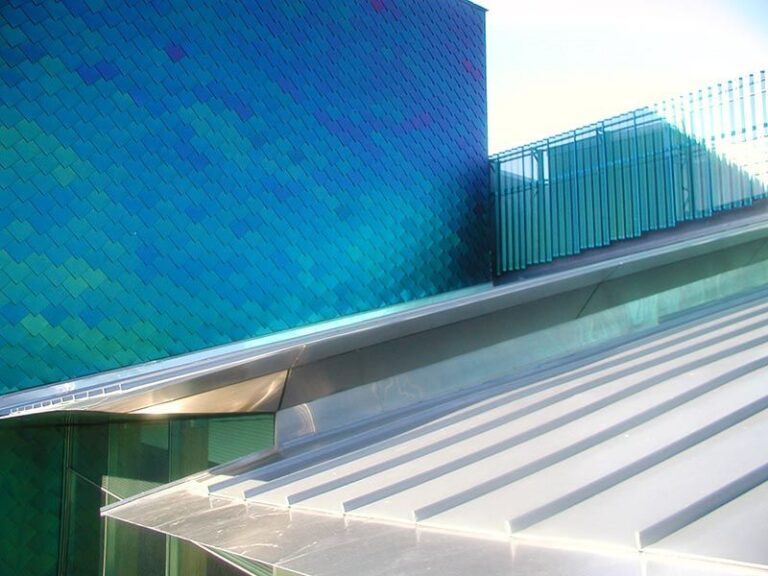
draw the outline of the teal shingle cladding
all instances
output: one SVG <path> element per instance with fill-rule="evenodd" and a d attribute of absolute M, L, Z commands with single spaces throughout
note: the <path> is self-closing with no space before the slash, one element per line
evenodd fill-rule
<path fill-rule="evenodd" d="M 486 279 L 488 250 L 485 217 L 487 185 L 484 12 L 461 0 L 398 0 L 113 2 L 11 0 L 0 6 L 0 393 L 7 392 L 239 340 L 462 287 Z"/>

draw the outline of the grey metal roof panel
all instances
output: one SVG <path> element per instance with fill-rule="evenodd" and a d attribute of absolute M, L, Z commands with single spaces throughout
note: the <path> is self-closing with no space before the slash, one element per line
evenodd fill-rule
<path fill-rule="evenodd" d="M 680 562 L 652 553 L 640 554 L 593 548 L 543 546 L 522 540 L 474 538 L 465 534 L 308 512 L 291 510 L 216 498 L 202 498 L 187 486 L 176 486 L 165 493 L 145 496 L 143 506 L 121 506 L 113 516 L 142 527 L 149 521 L 160 531 L 181 536 L 197 542 L 206 541 L 211 548 L 227 551 L 274 566 L 277 573 L 292 573 L 318 576 L 359 575 L 417 575 L 422 574 L 504 576 L 515 574 L 526 576 L 638 576 L 765 576 L 765 570 L 696 560 Z M 185 515 L 179 518 L 178 509 L 184 509 Z"/>
<path fill-rule="evenodd" d="M 522 381 L 512 377 L 404 411 L 396 411 L 372 425 L 339 430 L 322 441 L 310 437 L 266 458 L 216 469 L 182 483 L 108 509 L 105 514 L 305 574 L 470 574 L 633 574 L 642 569 L 647 574 L 768 573 L 768 509 L 764 503 L 768 474 L 768 387 L 768 303 L 763 299 L 712 316 L 679 323 L 656 335 L 576 363 L 563 360 L 562 367 Z M 677 566 L 675 558 L 683 556 L 707 560 Z"/>
<path fill-rule="evenodd" d="M 728 559 L 739 563 L 760 566 L 768 565 L 768 482 L 765 482 L 704 515 L 666 537 L 650 545 L 649 549 L 684 556 L 707 556 Z"/>

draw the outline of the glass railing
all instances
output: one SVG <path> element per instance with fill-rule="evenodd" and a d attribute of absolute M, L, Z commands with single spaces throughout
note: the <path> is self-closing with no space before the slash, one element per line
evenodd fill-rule
<path fill-rule="evenodd" d="M 492 156 L 491 169 L 494 224 L 494 263 L 496 275 L 500 275 L 639 236 L 652 231 L 672 228 L 685 221 L 702 220 L 721 212 L 747 206 L 768 196 L 768 107 L 766 101 L 766 75 L 763 71 L 693 92 Z"/>

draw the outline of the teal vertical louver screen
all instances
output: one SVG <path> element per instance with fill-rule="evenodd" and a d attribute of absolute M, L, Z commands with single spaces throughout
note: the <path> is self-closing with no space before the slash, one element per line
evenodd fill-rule
<path fill-rule="evenodd" d="M 762 72 L 699 90 L 491 157 L 491 164 L 495 225 L 495 272 L 499 275 L 622 240 L 637 237 L 649 231 L 671 228 L 684 221 L 703 219 L 723 211 L 745 206 L 768 195 L 768 107 L 766 101 L 766 72 Z"/>

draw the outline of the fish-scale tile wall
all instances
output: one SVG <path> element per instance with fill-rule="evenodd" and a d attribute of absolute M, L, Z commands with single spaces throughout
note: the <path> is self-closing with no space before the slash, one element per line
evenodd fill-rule
<path fill-rule="evenodd" d="M 9 0 L 0 9 L 0 393 L 12 391 L 239 340 L 458 288 L 487 279 L 488 267 L 484 11 L 462 0 L 309 0 L 104 2 L 96 0 Z"/>

